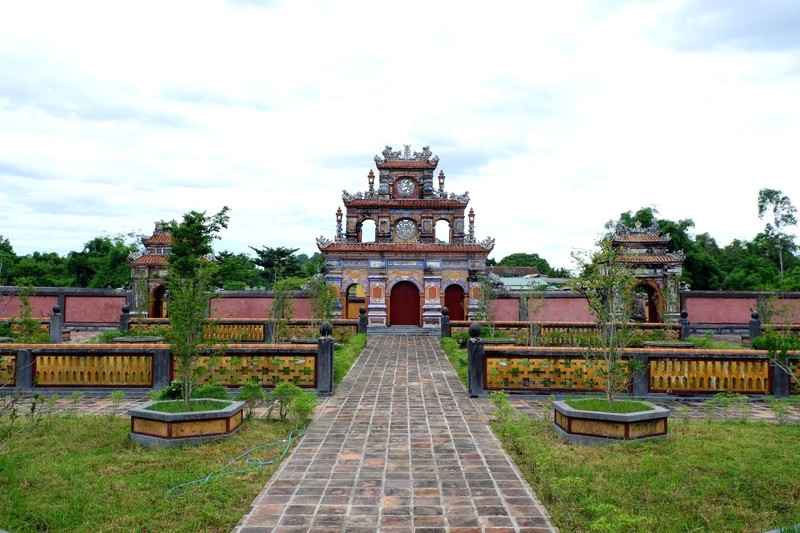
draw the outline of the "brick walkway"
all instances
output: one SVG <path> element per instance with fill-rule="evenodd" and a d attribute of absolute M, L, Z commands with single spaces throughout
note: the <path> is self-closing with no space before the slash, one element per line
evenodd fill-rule
<path fill-rule="evenodd" d="M 325 402 L 299 445 L 271 479 L 234 531 L 377 531 L 555 531 L 546 517 L 546 513 L 469 398 L 434 337 L 373 337 L 334 397 Z"/>

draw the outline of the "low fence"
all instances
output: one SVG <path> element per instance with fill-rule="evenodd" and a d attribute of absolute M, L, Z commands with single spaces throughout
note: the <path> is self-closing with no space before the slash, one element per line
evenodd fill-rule
<path fill-rule="evenodd" d="M 766 352 L 750 350 L 646 349 L 627 349 L 623 362 L 636 361 L 637 369 L 627 391 L 634 396 L 663 395 L 679 396 L 710 395 L 722 392 L 782 397 L 798 393 L 787 374 L 771 364 Z M 471 396 L 481 396 L 496 390 L 540 394 L 603 391 L 602 382 L 598 372 L 600 361 L 587 359 L 584 352 L 576 348 L 540 347 L 507 347 L 485 346 L 480 338 L 472 338 L 468 345 L 468 388 Z M 795 376 L 800 380 L 799 355 L 791 356 Z"/>
<path fill-rule="evenodd" d="M 0 388 L 8 391 L 36 389 L 41 392 L 57 392 L 65 390 L 78 390 L 90 393 L 102 393 L 114 389 L 144 392 L 166 387 L 176 376 L 176 363 L 167 344 L 114 345 L 0 344 Z M 330 335 L 319 338 L 314 344 L 270 344 L 250 345 L 236 344 L 213 347 L 199 357 L 198 364 L 202 369 L 203 383 L 216 382 L 233 389 L 253 379 L 268 389 L 286 381 L 313 390 L 324 396 L 333 392 L 333 372 L 334 340 Z"/>
<path fill-rule="evenodd" d="M 492 328 L 506 335 L 510 340 L 519 345 L 530 346 L 580 346 L 586 338 L 595 334 L 597 329 L 596 322 L 534 322 L 512 321 L 498 321 L 491 324 Z M 629 324 L 636 335 L 646 340 L 683 340 L 687 322 L 677 323 L 635 323 Z M 460 334 L 468 336 L 471 321 L 445 321 L 442 333 L 442 337 Z M 482 327 L 487 323 L 478 322 Z"/>
<path fill-rule="evenodd" d="M 261 320 L 247 319 L 215 319 L 206 323 L 204 327 L 204 334 L 205 340 L 212 340 L 220 342 L 245 343 L 264 343 L 273 341 L 277 325 L 276 321 L 268 319 Z M 321 321 L 292 319 L 280 325 L 285 330 L 281 333 L 284 338 L 307 339 L 318 337 Z M 124 315 L 120 329 L 146 334 L 169 331 L 170 326 L 169 319 L 153 319 L 149 318 L 128 320 L 126 325 Z M 359 320 L 339 319 L 329 321 L 333 328 L 332 337 L 341 342 L 346 342 L 350 336 L 359 332 Z"/>

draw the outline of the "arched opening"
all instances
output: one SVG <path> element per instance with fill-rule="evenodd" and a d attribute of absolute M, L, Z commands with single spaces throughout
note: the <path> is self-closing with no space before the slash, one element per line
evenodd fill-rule
<path fill-rule="evenodd" d="M 452 284 L 445 289 L 445 305 L 448 309 L 449 315 L 451 321 L 459 320 L 465 320 L 464 298 L 465 294 L 464 289 L 460 286 L 456 284 Z"/>
<path fill-rule="evenodd" d="M 436 242 L 451 243 L 451 228 L 449 222 L 446 220 L 440 220 L 436 222 L 434 235 Z"/>
<path fill-rule="evenodd" d="M 391 290 L 390 297 L 390 325 L 421 325 L 420 320 L 420 293 L 418 288 L 412 283 L 408 281 L 401 281 L 394 285 Z"/>
<path fill-rule="evenodd" d="M 346 294 L 346 300 L 344 308 L 345 314 L 344 318 L 351 319 L 359 318 L 359 308 L 363 306 L 366 307 L 365 289 L 360 285 L 355 283 L 348 287 Z"/>
<path fill-rule="evenodd" d="M 165 293 L 166 295 L 167 286 L 162 284 L 156 287 L 152 294 L 150 310 L 149 311 L 149 316 L 153 318 L 165 318 L 167 315 L 166 310 Z"/>
<path fill-rule="evenodd" d="M 375 221 L 369 219 L 365 219 L 361 224 L 359 234 L 359 242 L 367 243 L 376 241 L 376 226 Z"/>
<path fill-rule="evenodd" d="M 654 287 L 647 283 L 641 283 L 634 288 L 633 308 L 632 317 L 635 321 L 651 323 L 661 323 L 661 315 L 659 307 L 659 297 L 657 292 Z"/>

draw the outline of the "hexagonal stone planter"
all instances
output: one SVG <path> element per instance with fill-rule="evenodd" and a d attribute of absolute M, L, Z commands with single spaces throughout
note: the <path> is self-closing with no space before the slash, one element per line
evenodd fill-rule
<path fill-rule="evenodd" d="M 242 424 L 245 402 L 235 401 L 218 400 L 221 409 L 213 410 L 171 413 L 147 409 L 154 404 L 163 402 L 151 402 L 127 411 L 131 418 L 131 430 L 129 436 L 131 440 L 145 446 L 156 447 L 168 447 L 202 443 L 231 436 Z"/>
<path fill-rule="evenodd" d="M 640 440 L 665 437 L 668 433 L 667 424 L 669 413 L 667 409 L 653 405 L 651 410 L 628 413 L 616 413 L 580 410 L 571 407 L 562 401 L 554 401 L 553 405 L 554 409 L 554 421 L 553 428 L 557 434 L 569 441 L 587 444 L 596 444 L 609 443 L 624 440 Z"/>

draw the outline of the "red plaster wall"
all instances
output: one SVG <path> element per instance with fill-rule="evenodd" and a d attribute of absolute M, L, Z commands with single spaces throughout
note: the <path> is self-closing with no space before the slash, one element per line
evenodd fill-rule
<path fill-rule="evenodd" d="M 67 295 L 65 298 L 65 309 L 61 311 L 64 315 L 64 322 L 83 323 L 118 323 L 120 318 L 122 308 L 126 301 L 125 296 L 73 296 Z"/>
<path fill-rule="evenodd" d="M 52 309 L 57 303 L 57 296 L 31 296 L 29 300 L 33 319 L 49 318 L 52 313 Z M 16 296 L 4 296 L 0 295 L 0 318 L 4 319 L 15 318 L 20 318 L 19 298 Z"/>
<path fill-rule="evenodd" d="M 692 323 L 719 324 L 747 324 L 751 317 L 751 309 L 755 309 L 757 304 L 756 297 L 737 298 L 688 297 L 685 306 L 688 313 L 688 320 Z"/>
<path fill-rule="evenodd" d="M 270 297 L 242 298 L 226 297 L 212 300 L 211 305 L 211 318 L 251 318 L 260 319 L 269 318 L 269 314 L 274 298 Z M 292 298 L 292 304 L 294 308 L 293 318 L 311 318 L 310 301 L 306 298 Z"/>
<path fill-rule="evenodd" d="M 540 300 L 529 300 L 528 305 L 528 310 L 529 320 L 538 321 L 569 322 L 593 322 L 594 318 L 589 309 L 588 304 L 584 298 L 548 298 L 540 309 L 534 313 L 534 308 L 540 305 Z"/>
<path fill-rule="evenodd" d="M 514 321 L 519 320 L 519 300 L 515 298 L 513 299 L 496 299 L 491 306 L 494 312 L 494 319 L 497 321 Z"/>

